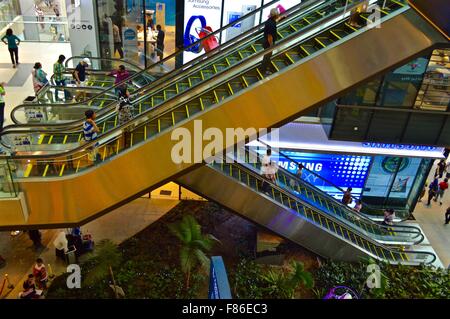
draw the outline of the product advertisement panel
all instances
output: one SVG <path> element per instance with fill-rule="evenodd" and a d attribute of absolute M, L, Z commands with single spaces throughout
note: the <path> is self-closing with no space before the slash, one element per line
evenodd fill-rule
<path fill-rule="evenodd" d="M 193 43 L 206 36 L 210 33 L 216 31 L 221 28 L 222 4 L 222 0 L 185 0 L 184 25 L 183 43 L 184 47 L 187 47 Z M 184 63 L 189 62 L 207 51 L 214 49 L 218 45 L 217 40 L 212 39 L 206 43 L 204 42 L 200 45 L 196 45 L 184 53 Z"/>
<path fill-rule="evenodd" d="M 394 157 L 376 156 L 373 162 L 369 178 L 368 177 L 364 192 L 364 196 L 377 197 L 386 197 L 389 195 L 389 198 L 407 198 L 414 182 L 414 180 L 421 162 L 421 159 L 417 158 L 404 158 Z M 386 186 L 392 184 L 392 189 L 388 195 L 389 187 Z"/>
<path fill-rule="evenodd" d="M 224 0 L 223 21 L 223 27 L 258 9 L 261 5 L 261 0 L 250 0 L 244 1 L 228 0 Z M 233 38 L 238 36 L 243 33 L 258 25 L 260 21 L 260 13 L 256 13 L 229 28 L 222 35 L 221 41 L 223 43 Z"/>
<path fill-rule="evenodd" d="M 352 194 L 358 198 L 360 197 L 371 165 L 372 157 L 368 156 L 359 156 L 335 154 L 303 153 L 304 152 L 283 151 L 284 154 L 296 162 L 302 164 L 307 170 L 302 171 L 302 179 L 310 183 L 338 199 L 342 199 L 342 192 L 329 184 L 324 179 L 332 182 L 342 189 L 353 188 Z M 296 172 L 297 168 L 295 163 L 283 157 L 278 158 L 272 155 L 273 160 L 277 161 L 278 166 L 288 170 L 292 173 Z M 309 170 L 324 178 L 322 179 L 307 171 Z"/>

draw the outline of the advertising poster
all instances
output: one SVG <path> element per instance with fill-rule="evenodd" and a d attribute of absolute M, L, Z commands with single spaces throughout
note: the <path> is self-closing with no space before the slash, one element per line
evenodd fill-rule
<path fill-rule="evenodd" d="M 184 48 L 197 41 L 207 33 L 216 31 L 221 28 L 222 5 L 222 0 L 186 0 L 185 3 L 184 32 L 183 40 Z M 197 45 L 184 53 L 184 63 L 189 62 L 205 52 L 203 46 Z"/>
<path fill-rule="evenodd" d="M 223 15 L 223 26 L 225 26 L 256 10 L 260 8 L 261 4 L 261 0 L 251 0 L 243 1 L 229 0 L 225 0 L 224 4 Z M 222 43 L 234 38 L 258 25 L 260 20 L 260 13 L 256 13 L 230 27 L 222 34 Z"/>
<path fill-rule="evenodd" d="M 357 198 L 360 198 L 371 165 L 372 157 L 368 156 L 359 156 L 335 154 L 328 154 L 308 153 L 288 151 L 281 151 L 287 156 L 294 160 L 295 162 L 303 164 L 306 169 L 311 171 L 323 178 L 333 183 L 340 188 L 345 189 L 349 187 L 353 188 L 352 194 Z M 342 199 L 342 193 L 327 182 L 304 169 L 301 178 L 324 191 L 330 195 L 338 199 Z M 295 163 L 283 157 L 278 158 L 272 155 L 273 160 L 277 161 L 279 166 L 290 171 L 291 173 L 295 173 L 297 168 Z"/>
<path fill-rule="evenodd" d="M 372 168 L 365 187 L 364 196 L 376 197 L 403 198 L 407 198 L 411 189 L 415 177 L 421 162 L 421 159 L 415 158 L 404 158 L 392 157 L 376 156 L 373 163 Z M 389 187 L 392 183 L 391 193 L 388 195 Z M 398 167 L 398 173 L 396 173 Z"/>
<path fill-rule="evenodd" d="M 81 0 L 78 5 L 69 0 L 66 0 L 66 4 L 69 26 L 69 32 L 72 51 L 73 56 L 79 56 L 83 55 L 92 56 L 99 56 L 99 52 L 96 31 L 96 23 L 95 23 L 93 2 L 88 0 Z"/>

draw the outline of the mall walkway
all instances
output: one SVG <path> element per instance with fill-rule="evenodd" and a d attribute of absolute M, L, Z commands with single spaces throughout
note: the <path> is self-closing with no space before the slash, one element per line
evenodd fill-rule
<path fill-rule="evenodd" d="M 60 54 L 64 54 L 67 58 L 72 57 L 70 43 L 32 43 L 22 42 L 19 47 L 19 65 L 16 69 L 12 68 L 12 64 L 10 60 L 10 56 L 6 46 L 0 46 L 0 82 L 5 82 L 6 95 L 5 100 L 5 121 L 4 126 L 11 124 L 10 115 L 11 110 L 16 106 L 22 104 L 26 97 L 30 96 L 34 96 L 31 73 L 35 62 L 40 62 L 49 79 L 53 73 L 53 65 Z"/>
<path fill-rule="evenodd" d="M 27 234 L 22 233 L 16 237 L 11 237 L 10 232 L 0 232 L 0 253 L 7 261 L 7 265 L 0 269 L 0 289 L 5 274 L 8 274 L 11 282 L 15 287 L 13 290 L 5 288 L 0 298 L 16 299 L 18 295 L 22 290 L 22 284 L 28 274 L 32 272 L 32 268 L 37 257 L 42 257 L 46 265 L 50 263 L 52 269 L 55 274 L 60 274 L 66 271 L 64 263 L 55 257 L 55 249 L 53 245 L 53 241 L 56 235 L 61 230 L 46 230 L 42 232 L 44 249 L 39 251 L 35 250 Z M 104 239 L 109 239 L 118 244 L 133 236 L 160 218 L 178 204 L 176 200 L 140 198 L 89 223 L 81 228 L 83 233 L 90 233 L 96 243 Z"/>
<path fill-rule="evenodd" d="M 450 225 L 444 225 L 444 215 L 447 208 L 450 207 L 450 190 L 448 190 L 444 197 L 443 204 L 441 207 L 438 202 L 433 201 L 429 207 L 427 204 L 427 195 L 424 197 L 422 202 L 418 203 L 413 214 L 419 224 L 444 265 L 446 267 L 450 266 Z M 436 161 L 427 180 L 429 185 L 432 182 L 436 168 L 437 161 Z"/>

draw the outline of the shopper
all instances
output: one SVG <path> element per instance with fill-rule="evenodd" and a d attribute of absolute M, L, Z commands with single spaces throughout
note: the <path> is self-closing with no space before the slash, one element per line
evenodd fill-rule
<path fill-rule="evenodd" d="M 96 139 L 100 131 L 98 127 L 95 122 L 96 117 L 96 113 L 92 110 L 86 110 L 85 115 L 86 119 L 83 124 L 83 128 L 84 138 L 87 143 Z"/>
<path fill-rule="evenodd" d="M 431 200 L 437 195 L 439 188 L 439 184 L 438 179 L 436 176 L 431 184 L 430 183 L 428 194 L 428 200 L 427 205 L 431 205 Z"/>
<path fill-rule="evenodd" d="M 98 136 L 98 134 L 100 131 L 98 127 L 95 122 L 96 117 L 96 113 L 92 110 L 86 110 L 85 115 L 86 119 L 83 124 L 83 129 L 84 139 L 87 143 L 88 142 L 95 140 Z M 88 149 L 88 157 L 89 157 L 91 161 L 100 161 L 100 154 L 97 153 L 97 145 L 95 145 Z"/>
<path fill-rule="evenodd" d="M 273 167 L 271 157 L 272 153 L 271 149 L 267 149 L 266 153 L 267 154 L 263 156 L 261 163 L 261 175 L 266 179 L 270 181 L 273 181 L 273 175 L 272 177 L 273 171 Z M 269 193 L 270 187 L 270 186 L 267 182 L 263 181 L 262 189 L 265 193 Z"/>
<path fill-rule="evenodd" d="M 7 29 L 5 37 L 4 35 L 1 40 L 8 46 L 8 48 L 13 66 L 15 69 L 18 64 L 19 66 L 18 46 L 19 46 L 21 41 L 18 37 L 13 34 L 13 30 L 11 29 Z"/>
<path fill-rule="evenodd" d="M 40 90 L 46 85 L 48 84 L 48 81 L 46 72 L 42 70 L 42 65 L 40 62 L 36 62 L 34 66 L 32 71 L 33 85 L 34 91 L 36 95 L 37 95 Z"/>
<path fill-rule="evenodd" d="M 362 207 L 362 202 L 359 198 L 357 201 L 356 199 L 356 203 L 353 209 L 355 211 L 359 213 L 361 211 Z"/>
<path fill-rule="evenodd" d="M 449 186 L 448 184 L 448 180 L 446 177 L 444 180 L 439 183 L 439 186 L 437 194 L 435 197 L 435 201 L 437 201 L 439 197 L 440 201 L 440 205 L 444 204 L 442 202 L 442 200 L 444 195 Z"/>
<path fill-rule="evenodd" d="M 158 24 L 157 27 L 156 26 L 158 32 L 156 42 L 156 53 L 159 58 L 159 61 L 162 61 L 164 56 L 164 49 L 165 33 L 162 29 L 161 25 Z"/>
<path fill-rule="evenodd" d="M 115 24 L 113 24 L 113 30 L 114 48 L 114 55 L 118 52 L 121 60 L 122 58 L 123 60 L 124 56 L 122 45 L 122 41 L 119 27 Z"/>
<path fill-rule="evenodd" d="M 36 263 L 33 268 L 33 274 L 37 283 L 37 287 L 40 289 L 46 289 L 47 287 L 48 277 L 46 269 L 42 258 L 37 258 Z"/>
<path fill-rule="evenodd" d="M 290 186 L 293 188 L 297 188 L 299 184 L 298 184 L 297 180 L 300 180 L 302 178 L 303 170 L 303 165 L 300 163 L 298 163 L 297 168 L 297 170 L 295 174 L 296 178 L 297 179 L 290 179 Z"/>
<path fill-rule="evenodd" d="M 351 191 L 352 193 L 352 189 L 350 186 L 344 193 L 342 199 L 342 203 L 345 205 L 350 205 L 352 202 L 352 196 Z"/>
<path fill-rule="evenodd" d="M 156 30 L 155 29 L 154 23 L 153 14 L 151 14 L 150 13 L 149 18 L 147 21 L 147 28 L 148 28 L 152 31 Z"/>
<path fill-rule="evenodd" d="M 86 92 L 81 88 L 85 86 L 86 86 L 87 75 L 86 70 L 91 64 L 90 59 L 88 58 L 84 58 L 77 65 L 73 74 L 77 87 L 80 88 L 75 97 L 76 102 L 77 101 L 84 100 L 86 99 Z"/>
<path fill-rule="evenodd" d="M 367 0 L 363 0 L 360 4 L 351 11 L 350 16 L 348 23 L 351 27 L 358 28 L 362 27 L 361 23 L 360 25 L 361 19 L 361 14 L 367 11 L 368 7 L 369 4 Z"/>
<path fill-rule="evenodd" d="M 127 85 L 125 82 L 130 76 L 130 74 L 126 69 L 124 65 L 120 65 L 117 70 L 112 71 L 107 75 L 111 76 L 115 76 L 115 86 L 119 85 L 121 82 L 122 84 L 114 89 L 117 96 L 119 96 L 119 94 L 124 87 L 126 90 Z"/>
<path fill-rule="evenodd" d="M 389 226 L 395 225 L 394 224 L 395 213 L 394 209 L 386 209 L 384 212 L 384 219 L 382 223 L 382 225 Z"/>
<path fill-rule="evenodd" d="M 6 92 L 4 87 L 6 83 L 2 82 L 0 84 L 0 133 L 3 129 L 4 120 L 5 102 L 5 98 Z"/>
<path fill-rule="evenodd" d="M 23 286 L 23 290 L 19 295 L 21 299 L 34 299 L 39 297 L 36 292 L 35 281 L 34 276 L 33 274 L 29 274 L 27 279 L 24 281 Z"/>
<path fill-rule="evenodd" d="M 445 214 L 445 224 L 449 224 L 450 220 L 450 207 L 448 207 Z"/>
<path fill-rule="evenodd" d="M 279 13 L 278 8 L 271 9 L 269 19 L 266 21 L 264 29 L 264 39 L 263 45 L 264 49 L 268 49 L 274 46 L 276 42 L 277 38 L 277 22 L 280 16 Z M 269 75 L 273 73 L 268 70 L 271 63 L 271 59 L 273 52 L 272 51 L 265 54 L 261 66 L 261 73 L 264 75 Z"/>
<path fill-rule="evenodd" d="M 53 67 L 54 79 L 56 86 L 61 87 L 65 87 L 66 85 L 66 81 L 65 77 L 66 67 L 64 66 L 64 62 L 66 58 L 64 55 L 60 55 L 57 61 L 54 65 Z M 64 91 L 64 95 L 65 101 L 70 101 L 71 99 L 71 95 L 68 90 L 62 90 Z M 55 91 L 55 98 L 57 102 L 59 99 L 59 91 L 57 88 Z"/>
<path fill-rule="evenodd" d="M 133 117 L 133 108 L 131 102 L 129 98 L 129 93 L 126 88 L 122 88 L 119 92 L 119 96 L 118 105 L 116 110 L 118 114 L 118 119 L 119 125 L 123 125 L 130 121 Z M 122 149 L 125 149 L 129 147 L 130 133 L 130 129 L 131 128 L 127 127 L 123 129 L 122 145 Z"/>
<path fill-rule="evenodd" d="M 426 193 L 426 189 L 428 186 L 428 185 L 426 182 L 421 192 L 419 197 L 418 202 L 422 202 L 422 200 Z"/>
<path fill-rule="evenodd" d="M 441 178 L 442 178 L 446 170 L 446 165 L 447 167 L 445 159 L 441 159 L 437 165 L 437 171 L 440 179 Z"/>
<path fill-rule="evenodd" d="M 36 250 L 43 247 L 41 240 L 41 234 L 39 230 L 30 230 L 28 231 L 28 235 L 30 239 L 30 241 L 31 239 Z"/>

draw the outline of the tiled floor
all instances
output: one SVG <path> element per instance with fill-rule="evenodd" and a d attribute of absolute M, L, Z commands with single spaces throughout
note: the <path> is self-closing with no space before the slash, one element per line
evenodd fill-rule
<path fill-rule="evenodd" d="M 82 227 L 82 232 L 92 234 L 94 241 L 98 242 L 104 239 L 109 239 L 117 243 L 120 243 L 136 234 L 158 219 L 178 204 L 178 201 L 172 200 L 140 198 L 98 219 L 93 221 Z M 53 245 L 54 238 L 60 230 L 47 230 L 42 232 L 42 243 L 46 248 L 37 252 L 26 234 L 22 233 L 16 237 L 11 237 L 10 232 L 0 232 L 0 254 L 7 260 L 7 264 L 4 268 L 0 269 L 0 288 L 3 281 L 5 273 L 9 275 L 10 280 L 16 287 L 12 290 L 6 288 L 0 298 L 16 298 L 21 290 L 21 286 L 27 275 L 31 271 L 34 261 L 38 256 L 44 259 L 46 264 L 51 264 L 52 271 L 56 274 L 60 274 L 65 271 L 65 266 L 55 255 L 55 249 Z"/>
<path fill-rule="evenodd" d="M 413 214 L 417 221 L 420 225 L 434 249 L 438 255 L 445 267 L 450 266 L 450 225 L 444 225 L 444 215 L 447 208 L 450 207 L 450 191 L 448 191 L 444 196 L 443 205 L 441 206 L 436 202 L 432 201 L 430 206 L 426 205 L 426 196 L 424 197 L 423 202 L 417 204 L 416 208 Z M 432 180 L 436 167 L 434 166 L 428 179 L 429 184 Z"/>
<path fill-rule="evenodd" d="M 66 43 L 35 43 L 21 42 L 19 49 L 19 60 L 21 63 L 17 68 L 13 70 L 8 50 L 4 46 L 0 51 L 0 82 L 6 82 L 7 84 L 5 88 L 7 93 L 5 99 L 6 104 L 5 111 L 5 126 L 11 124 L 10 115 L 11 110 L 16 106 L 21 104 L 25 98 L 34 94 L 31 75 L 31 71 L 35 62 L 39 62 L 43 65 L 43 69 L 49 76 L 49 79 L 52 74 L 53 65 L 60 54 L 64 54 L 68 58 L 72 56 L 70 44 Z M 9 82 L 13 85 L 8 85 Z"/>

